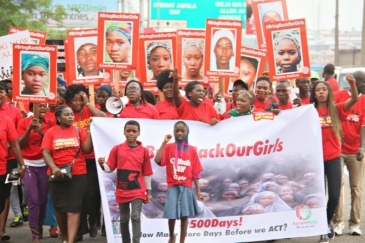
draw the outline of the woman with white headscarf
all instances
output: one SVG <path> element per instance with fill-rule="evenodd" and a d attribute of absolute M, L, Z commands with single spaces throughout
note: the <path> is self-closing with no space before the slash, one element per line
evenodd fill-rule
<path fill-rule="evenodd" d="M 279 212 L 286 211 L 290 211 L 293 209 L 285 203 L 275 192 L 269 191 L 264 191 L 256 194 L 251 197 L 250 203 L 257 203 L 261 205 L 265 208 L 264 212 L 266 213 Z"/>
<path fill-rule="evenodd" d="M 235 38 L 232 31 L 228 29 L 222 29 L 215 32 L 212 39 L 210 66 L 210 70 L 225 70 L 232 71 L 235 67 L 235 60 L 234 56 L 235 52 Z"/>

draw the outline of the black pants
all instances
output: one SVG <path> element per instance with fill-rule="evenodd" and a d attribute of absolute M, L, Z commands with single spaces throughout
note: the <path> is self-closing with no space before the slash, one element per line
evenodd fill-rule
<path fill-rule="evenodd" d="M 327 213 L 327 220 L 329 225 L 339 204 L 339 203 L 342 179 L 342 170 L 340 157 L 334 159 L 330 160 L 324 162 L 324 169 L 325 177 L 327 177 L 328 187 L 328 192 Z M 325 179 L 325 183 L 326 185 L 326 181 Z"/>
<path fill-rule="evenodd" d="M 6 179 L 7 174 L 5 174 L 0 176 L 0 215 L 3 211 L 5 206 L 6 196 L 7 185 L 9 184 L 4 184 L 4 183 Z M 11 183 L 10 184 L 11 186 Z"/>
<path fill-rule="evenodd" d="M 83 207 L 81 212 L 81 216 L 79 229 L 77 235 L 81 235 L 89 233 L 89 229 L 87 219 L 87 215 L 89 216 L 88 219 L 90 227 L 100 226 L 100 217 L 101 199 L 97 172 L 96 163 L 96 159 L 86 159 L 87 175 L 87 185 L 84 197 L 83 203 Z"/>

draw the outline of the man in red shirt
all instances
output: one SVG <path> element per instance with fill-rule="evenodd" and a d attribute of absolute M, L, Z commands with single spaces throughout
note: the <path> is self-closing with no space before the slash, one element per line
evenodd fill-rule
<path fill-rule="evenodd" d="M 294 106 L 300 106 L 301 104 L 301 99 L 297 98 L 293 100 L 293 103 L 291 102 L 288 89 L 290 85 L 290 82 L 288 81 L 278 81 L 276 85 L 276 95 L 278 99 L 278 108 L 281 110 L 285 110 L 292 109 L 294 104 Z"/>
<path fill-rule="evenodd" d="M 334 77 L 335 72 L 335 66 L 332 64 L 328 64 L 324 66 L 323 73 L 322 75 L 326 82 L 328 82 L 331 86 L 333 90 L 333 92 L 335 92 L 339 91 L 339 86 L 337 81 Z"/>
<path fill-rule="evenodd" d="M 311 80 L 308 78 L 300 78 L 302 79 L 297 79 L 295 80 L 297 88 L 299 89 L 299 91 L 298 95 L 301 100 L 302 105 L 310 104 L 310 96 L 311 84 Z"/>
<path fill-rule="evenodd" d="M 364 165 L 365 130 L 365 73 L 361 71 L 357 71 L 353 75 L 356 81 L 356 85 L 359 93 L 359 97 L 358 102 L 347 111 L 347 116 L 346 120 L 342 122 L 342 131 L 344 140 L 341 151 L 341 161 L 342 167 L 346 166 L 349 172 L 349 177 L 351 193 L 351 210 L 349 224 L 349 233 L 352 235 L 361 235 L 360 224 L 360 219 L 362 199 L 362 186 L 365 166 Z M 337 210 L 333 219 L 335 233 L 341 235 L 345 225 L 343 221 L 343 214 L 342 209 L 343 203 L 343 189 L 341 192 L 341 196 Z M 352 94 L 347 90 L 342 90 L 335 93 L 335 100 L 337 103 L 341 103 L 347 100 Z M 344 177 L 342 180 L 342 184 L 344 184 Z"/>

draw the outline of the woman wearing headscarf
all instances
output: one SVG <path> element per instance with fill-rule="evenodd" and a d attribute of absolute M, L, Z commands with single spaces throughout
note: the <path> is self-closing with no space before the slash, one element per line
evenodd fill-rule
<path fill-rule="evenodd" d="M 276 65 L 276 74 L 282 73 L 297 72 L 298 70 L 298 66 L 301 62 L 301 53 L 300 38 L 298 30 L 284 30 L 274 34 L 274 49 Z"/>
<path fill-rule="evenodd" d="M 286 211 L 290 211 L 293 209 L 285 203 L 275 192 L 268 191 L 264 191 L 256 194 L 251 197 L 250 203 L 257 203 L 265 207 L 265 213 L 281 212 Z"/>
<path fill-rule="evenodd" d="M 109 113 L 106 108 L 106 100 L 110 97 L 112 96 L 112 89 L 109 85 L 103 84 L 97 89 L 96 94 L 96 102 L 98 107 L 100 111 L 104 112 L 108 117 L 113 117 L 113 114 Z"/>
<path fill-rule="evenodd" d="M 172 62 L 172 49 L 171 44 L 166 41 L 153 41 L 148 44 L 147 49 L 147 70 L 151 70 L 152 72 L 152 78 L 150 74 L 147 75 L 147 79 L 150 80 L 156 80 L 158 75 L 164 70 L 169 69 L 171 68 Z"/>
<path fill-rule="evenodd" d="M 77 77 L 80 78 L 90 76 L 102 76 L 103 71 L 98 69 L 97 68 L 96 57 L 97 59 L 97 47 L 95 44 L 91 43 L 86 43 L 84 44 L 83 44 L 78 48 L 76 52 L 77 64 Z"/>
<path fill-rule="evenodd" d="M 236 42 L 232 31 L 228 29 L 222 29 L 215 32 L 212 39 L 210 67 L 210 70 L 222 70 L 220 69 L 231 71 L 235 68 L 235 57 L 234 59 Z"/>
<path fill-rule="evenodd" d="M 105 42 L 107 55 L 106 62 L 125 63 L 130 63 L 131 38 L 131 33 L 132 27 L 130 22 L 122 22 L 114 23 L 114 22 L 106 29 L 105 38 Z"/>
<path fill-rule="evenodd" d="M 183 42 L 183 64 L 185 68 L 185 71 L 183 75 L 183 79 L 186 80 L 203 80 L 204 77 L 201 74 L 201 69 L 203 65 L 204 47 L 204 40 L 200 39 L 187 39 L 187 40 Z"/>
<path fill-rule="evenodd" d="M 49 58 L 35 53 L 34 54 L 26 53 L 22 53 L 21 56 L 21 62 L 22 80 L 24 83 L 24 88 L 21 92 L 22 95 L 33 95 L 48 96 L 49 92 L 49 73 L 48 75 L 49 69 Z"/>

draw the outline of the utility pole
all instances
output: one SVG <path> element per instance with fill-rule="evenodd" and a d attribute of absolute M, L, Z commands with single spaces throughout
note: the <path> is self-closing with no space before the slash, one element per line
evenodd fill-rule
<path fill-rule="evenodd" d="M 362 34 L 361 55 L 361 65 L 364 66 L 365 64 L 365 0 L 364 0 L 363 11 L 363 19 Z"/>
<path fill-rule="evenodd" d="M 339 0 L 336 0 L 336 7 L 335 24 L 335 66 L 339 66 Z"/>

